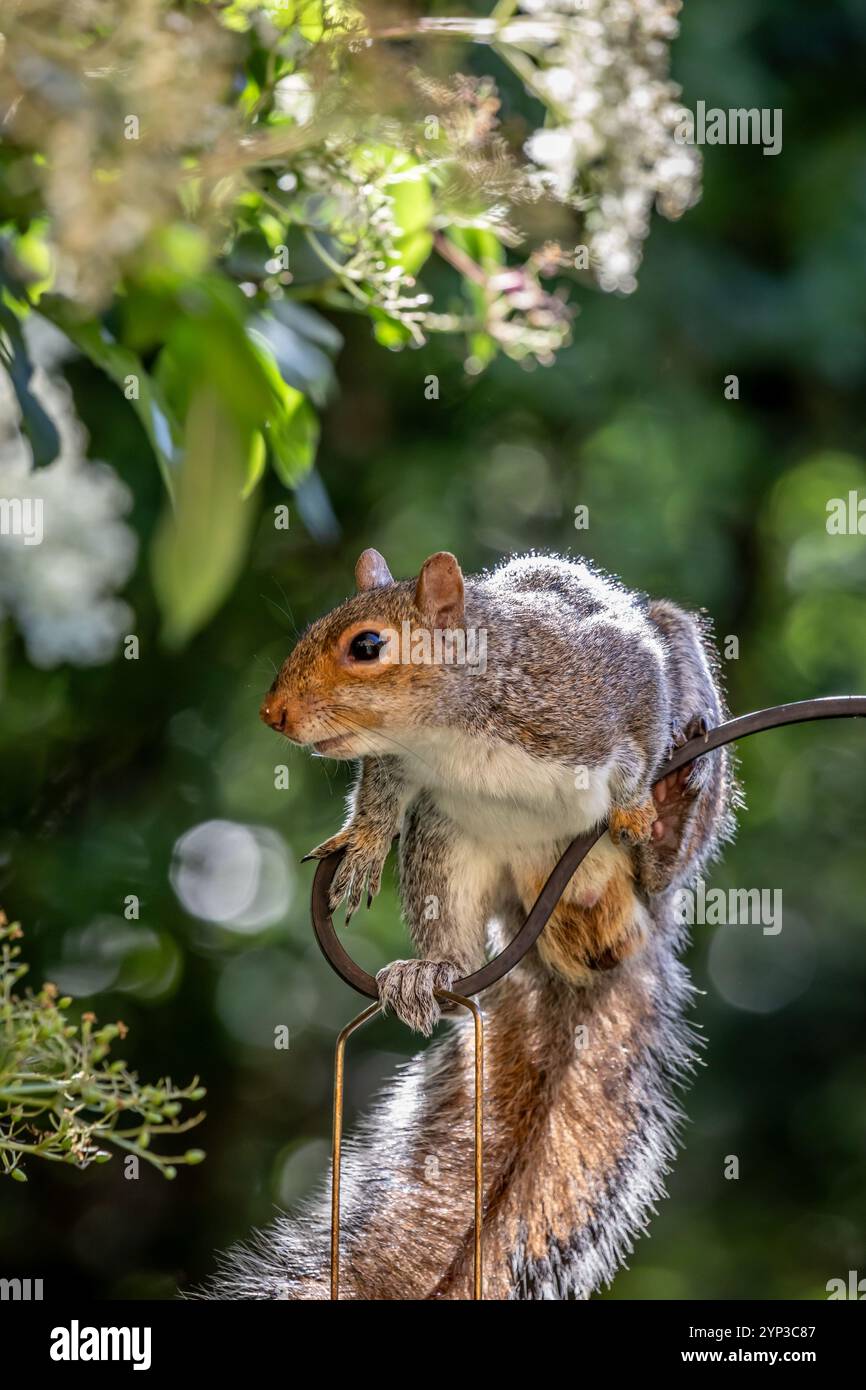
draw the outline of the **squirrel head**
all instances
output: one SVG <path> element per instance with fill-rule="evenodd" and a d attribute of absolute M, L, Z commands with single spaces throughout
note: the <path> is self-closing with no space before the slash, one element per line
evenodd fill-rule
<path fill-rule="evenodd" d="M 408 729 L 434 721 L 443 699 L 443 683 L 454 677 L 454 662 L 424 659 L 425 653 L 435 650 L 435 639 L 453 641 L 465 631 L 463 574 L 454 555 L 441 551 L 427 558 L 416 580 L 395 581 L 382 555 L 372 548 L 362 553 L 355 567 L 357 593 L 308 628 L 282 666 L 260 708 L 263 721 L 295 742 L 328 757 L 351 758 L 393 752 Z"/>

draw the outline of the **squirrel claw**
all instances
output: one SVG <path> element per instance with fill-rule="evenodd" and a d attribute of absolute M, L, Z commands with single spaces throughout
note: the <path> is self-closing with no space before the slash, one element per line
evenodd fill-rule
<path fill-rule="evenodd" d="M 671 739 L 665 751 L 664 761 L 668 761 L 678 749 L 694 739 L 701 737 L 706 739 L 710 727 L 707 716 L 702 714 L 693 716 L 683 727 L 672 723 L 671 728 Z"/>
<path fill-rule="evenodd" d="M 442 1014 L 434 991 L 450 989 L 458 973 L 457 967 L 450 961 L 412 960 L 397 960 L 376 974 L 380 1004 L 384 1013 L 392 1012 L 412 1030 L 429 1037 Z"/>
<path fill-rule="evenodd" d="M 699 737 L 706 739 L 710 727 L 707 717 L 702 714 L 693 717 L 688 723 L 684 731 L 685 738 L 686 742 Z"/>
<path fill-rule="evenodd" d="M 371 838 L 357 839 L 350 827 L 338 833 L 315 848 L 303 857 L 301 863 L 311 859 L 320 860 L 339 850 L 345 851 L 333 877 L 329 895 L 329 905 L 332 913 L 336 911 L 342 901 L 346 901 L 345 920 L 347 924 L 360 905 L 366 887 L 368 908 L 379 891 L 384 863 L 391 843 L 382 846 Z"/>
<path fill-rule="evenodd" d="M 346 903 L 345 919 L 347 924 L 360 906 L 366 890 L 367 906 L 370 907 L 381 886 L 382 873 L 388 847 L 379 847 L 372 843 L 361 846 L 350 840 L 344 855 L 338 866 L 331 885 L 329 903 L 333 913 L 344 899 Z"/>

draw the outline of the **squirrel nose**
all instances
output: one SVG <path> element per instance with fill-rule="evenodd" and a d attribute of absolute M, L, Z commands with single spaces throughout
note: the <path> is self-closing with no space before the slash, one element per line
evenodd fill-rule
<path fill-rule="evenodd" d="M 284 696 L 272 690 L 266 694 L 261 706 L 260 713 L 261 719 L 272 728 L 279 732 L 287 733 L 287 726 L 289 722 L 289 713 L 288 702 Z"/>

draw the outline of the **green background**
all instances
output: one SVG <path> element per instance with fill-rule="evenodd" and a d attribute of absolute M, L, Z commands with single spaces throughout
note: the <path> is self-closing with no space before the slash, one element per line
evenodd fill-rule
<path fill-rule="evenodd" d="M 866 691 L 866 536 L 828 536 L 826 502 L 866 486 L 864 456 L 866 135 L 855 52 L 865 36 L 862 5 L 687 0 L 673 62 L 687 104 L 782 107 L 784 150 L 773 159 L 754 147 L 705 149 L 704 200 L 675 225 L 655 220 L 637 293 L 626 300 L 583 291 L 574 342 L 552 368 L 526 372 L 505 360 L 469 381 L 456 342 L 393 355 L 374 344 L 367 323 L 340 320 L 339 389 L 324 414 L 317 483 L 307 484 L 288 533 L 273 529 L 273 509 L 286 495 L 270 475 L 247 567 L 223 608 L 182 654 L 164 651 L 145 557 L 127 588 L 142 656 L 93 670 L 36 671 L 8 628 L 2 644 L 0 902 L 23 923 L 35 978 L 79 979 L 83 1002 L 103 1019 L 122 1017 L 131 1029 L 121 1053 L 147 1077 L 204 1078 L 208 1120 L 193 1137 L 209 1157 L 168 1184 L 153 1171 L 125 1182 L 119 1160 L 85 1173 L 30 1164 L 28 1186 L 0 1185 L 0 1270 L 102 1297 L 167 1296 L 211 1272 L 214 1253 L 307 1192 L 326 1170 L 332 1040 L 359 1002 L 327 969 L 312 940 L 308 907 L 312 869 L 298 858 L 340 825 L 348 770 L 287 750 L 258 722 L 258 703 L 298 629 L 346 596 L 358 551 L 376 544 L 399 577 L 413 573 L 432 550 L 453 549 L 469 572 L 530 547 L 587 555 L 638 588 L 710 611 L 720 635 L 737 637 L 740 655 L 724 664 L 733 712 L 814 695 Z M 612 1290 L 614 1298 L 825 1297 L 826 1281 L 866 1267 L 866 937 L 863 842 L 866 825 L 866 749 L 862 727 L 842 724 L 774 731 L 740 749 L 747 809 L 713 884 L 784 891 L 784 930 L 697 927 L 689 956 L 706 1050 L 685 1104 L 689 1119 L 666 1201 Z M 203 921 L 184 909 L 169 880 L 178 837 L 215 818 L 253 827 L 262 858 L 265 925 L 243 928 Z M 95 457 L 111 461 L 132 489 L 143 558 L 162 505 L 160 478 L 131 408 L 101 374 L 79 359 L 66 368 Z M 393 1022 L 370 1028 L 353 1043 L 348 1102 L 355 1113 L 415 1045 Z M 350 950 L 370 969 L 406 951 L 391 873 L 379 901 L 349 928 Z M 141 921 L 124 922 L 123 900 L 140 895 Z M 274 767 L 287 758 L 291 788 L 274 789 Z M 274 1051 L 273 1026 L 290 1028 L 290 1051 Z M 589 506 L 589 530 L 574 530 L 574 508 Z M 724 378 L 737 374 L 740 400 L 724 399 Z M 424 378 L 439 376 L 439 400 L 425 400 Z M 727 1156 L 739 1157 L 739 1180 L 725 1180 Z"/>

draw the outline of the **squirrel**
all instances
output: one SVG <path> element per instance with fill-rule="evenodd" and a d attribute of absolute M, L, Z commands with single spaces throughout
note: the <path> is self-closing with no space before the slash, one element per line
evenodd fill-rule
<path fill-rule="evenodd" d="M 659 781 L 654 774 L 674 749 L 727 717 L 708 622 L 666 601 L 652 601 L 580 560 L 531 553 L 465 579 L 454 555 L 432 554 L 413 581 L 395 581 L 380 553 L 366 549 L 356 565 L 357 593 L 305 631 L 262 702 L 261 718 L 293 742 L 323 756 L 360 762 L 344 827 L 306 857 L 345 851 L 330 889 L 332 910 L 345 902 L 347 923 L 364 897 L 372 904 L 393 839 L 398 834 L 402 908 L 418 957 L 394 962 L 377 973 L 380 1003 L 418 1033 L 429 1035 L 441 1017 L 434 991 L 447 989 L 513 936 L 570 840 L 606 822 L 608 830 L 573 876 L 540 937 L 519 966 L 482 996 L 485 1024 L 484 1297 L 524 1299 L 584 1298 L 611 1279 L 663 1193 L 681 1116 L 671 1092 L 695 1063 L 694 1037 L 683 1017 L 692 989 L 678 956 L 686 934 L 674 910 L 674 892 L 698 874 L 732 834 L 736 787 L 727 750 L 712 752 Z M 472 1020 L 448 1011 L 446 1029 L 395 1080 L 344 1155 L 341 1296 L 358 1299 L 460 1299 L 470 1297 L 472 1273 Z M 328 1298 L 328 1217 L 325 1196 L 226 1254 L 209 1297 Z"/>

